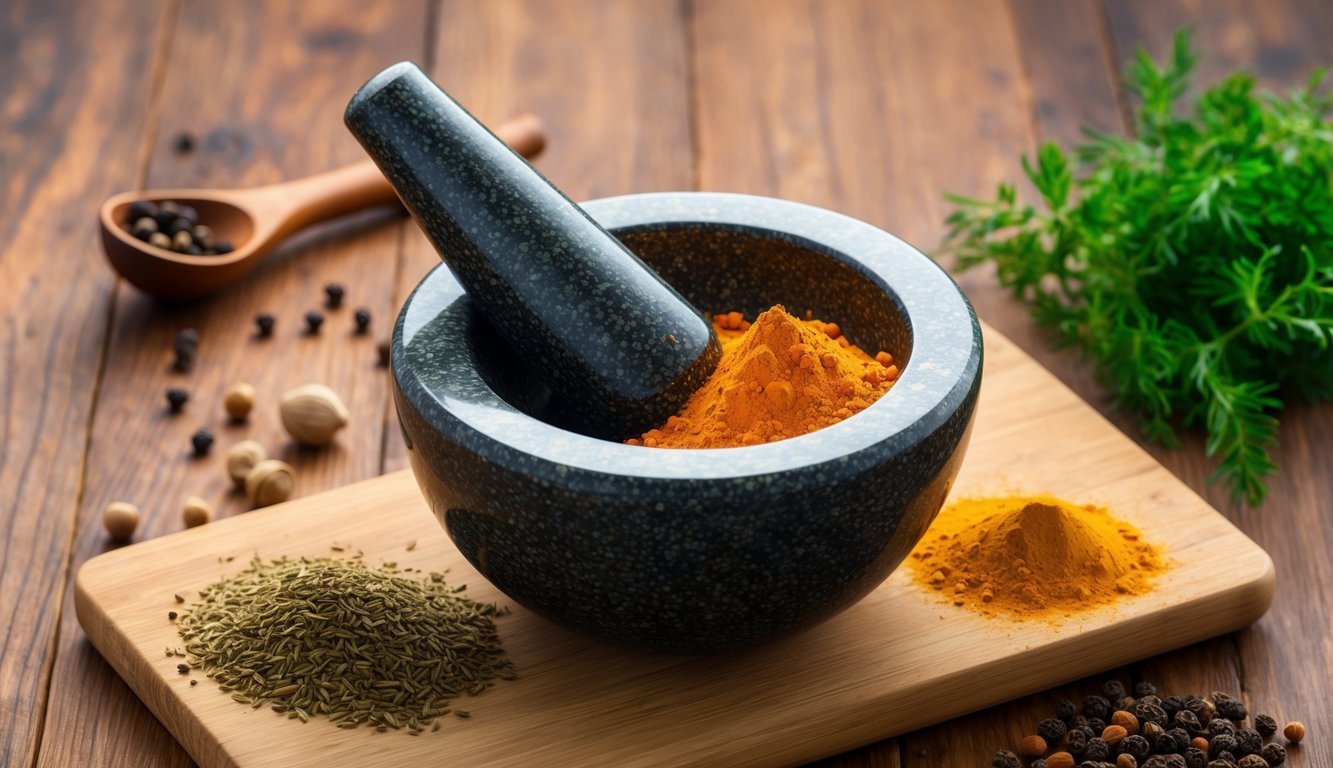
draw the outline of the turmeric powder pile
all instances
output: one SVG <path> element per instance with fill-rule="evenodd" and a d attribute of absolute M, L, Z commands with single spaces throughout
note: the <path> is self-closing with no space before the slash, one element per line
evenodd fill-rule
<path fill-rule="evenodd" d="M 975 498 L 955 502 L 942 511 L 908 558 L 915 581 L 946 596 L 954 605 L 968 607 L 989 616 L 1002 615 L 1020 619 L 1055 619 L 1152 590 L 1152 580 L 1165 566 L 1157 548 L 1143 540 L 1139 530 L 1096 505 L 1075 505 L 1049 495 L 1031 497 Z"/>
<path fill-rule="evenodd" d="M 890 354 L 882 351 L 873 358 L 844 338 L 838 325 L 810 318 L 800 320 L 778 305 L 762 313 L 753 323 L 746 322 L 738 312 L 719 314 L 711 320 L 724 352 L 715 371 L 679 412 L 660 427 L 625 442 L 635 445 L 672 448 L 716 448 L 755 445 L 801 435 L 834 424 L 869 406 L 892 386 L 899 373 Z"/>

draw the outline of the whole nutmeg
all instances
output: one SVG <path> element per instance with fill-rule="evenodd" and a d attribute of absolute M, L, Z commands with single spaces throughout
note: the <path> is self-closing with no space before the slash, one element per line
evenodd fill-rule
<path fill-rule="evenodd" d="M 133 534 L 139 522 L 140 512 L 136 506 L 126 502 L 116 501 L 108 504 L 103 513 L 103 525 L 110 538 L 117 541 L 127 541 Z"/>
<path fill-rule="evenodd" d="M 210 521 L 213 513 L 213 507 L 201 497 L 192 495 L 187 498 L 184 504 L 182 512 L 183 522 L 187 528 L 197 527 Z"/>
<path fill-rule="evenodd" d="M 252 440 L 245 440 L 235 444 L 228 450 L 226 465 L 228 474 L 238 488 L 244 489 L 247 477 L 253 467 L 266 459 L 267 455 L 266 451 L 260 443 Z"/>
<path fill-rule="evenodd" d="M 282 424 L 288 433 L 298 442 L 307 445 L 322 446 L 331 442 L 337 431 L 348 424 L 349 412 L 335 392 L 320 384 L 307 384 L 288 390 L 281 398 L 279 407 Z"/>
<path fill-rule="evenodd" d="M 237 422 L 244 422 L 248 417 L 253 407 L 256 396 L 256 389 L 248 383 L 240 382 L 231 386 L 224 394 L 224 407 L 230 418 Z"/>
<path fill-rule="evenodd" d="M 1044 738 L 1039 735 L 1033 734 L 1025 737 L 1020 741 L 1019 750 L 1020 755 L 1029 758 L 1034 758 L 1043 756 L 1047 749 L 1047 744 Z"/>
<path fill-rule="evenodd" d="M 264 460 L 255 465 L 247 475 L 245 484 L 247 496 L 255 506 L 261 507 L 282 502 L 290 498 L 294 484 L 294 470 L 290 465 L 278 460 Z"/>

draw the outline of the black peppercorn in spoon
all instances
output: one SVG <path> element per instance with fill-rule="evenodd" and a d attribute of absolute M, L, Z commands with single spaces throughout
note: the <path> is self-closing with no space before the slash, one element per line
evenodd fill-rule
<path fill-rule="evenodd" d="M 587 434 L 619 440 L 659 425 L 678 410 L 716 366 L 721 349 L 709 323 L 656 274 L 513 151 L 508 148 L 411 63 L 403 62 L 380 72 L 354 95 L 345 113 L 345 123 L 379 166 L 482 315 L 548 385 L 568 418 L 565 424 Z"/>
<path fill-rule="evenodd" d="M 346 167 L 302 179 L 247 189 L 171 189 L 121 193 L 105 201 L 98 212 L 104 253 L 114 268 L 132 284 L 151 295 L 170 300 L 186 300 L 210 294 L 239 279 L 284 238 L 309 225 L 372 206 L 397 202 L 397 195 L 372 161 L 363 161 Z M 137 200 L 171 200 L 196 209 L 200 223 L 208 225 L 220 239 L 234 243 L 233 251 L 218 255 L 193 255 L 160 248 L 136 237 L 126 227 L 131 205 Z M 524 156 L 536 156 L 545 145 L 544 128 L 535 116 L 525 115 L 500 126 L 499 135 Z"/>

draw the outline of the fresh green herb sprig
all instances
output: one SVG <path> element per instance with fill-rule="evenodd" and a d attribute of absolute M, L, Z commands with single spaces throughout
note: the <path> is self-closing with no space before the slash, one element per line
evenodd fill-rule
<path fill-rule="evenodd" d="M 1176 111 L 1196 60 L 1187 33 L 1177 33 L 1171 59 L 1160 68 L 1142 49 L 1127 70 L 1126 85 L 1141 98 L 1133 138 L 1088 131 L 1088 140 L 1073 150 L 1082 170 L 1076 178 L 1064 151 L 1051 142 L 1040 149 L 1035 165 L 1024 157 L 1023 168 L 1043 200 L 1041 209 L 1019 202 L 1015 186 L 1001 183 L 994 201 L 948 196 L 958 206 L 950 216 L 943 251 L 956 256 L 959 270 L 993 262 L 1000 282 L 1030 304 L 1035 318 L 1053 331 L 1058 341 L 1082 349 L 1120 406 L 1139 412 L 1146 436 L 1174 447 L 1177 427 L 1205 426 L 1207 455 L 1219 461 L 1214 477 L 1229 481 L 1234 499 L 1259 505 L 1267 493 L 1266 477 L 1277 468 L 1271 457 L 1284 396 L 1296 395 L 1315 400 L 1333 398 L 1333 146 L 1332 99 L 1319 88 L 1324 71 L 1314 72 L 1306 86 L 1285 97 L 1257 91 L 1252 75 L 1237 72 L 1204 92 L 1186 117 Z"/>

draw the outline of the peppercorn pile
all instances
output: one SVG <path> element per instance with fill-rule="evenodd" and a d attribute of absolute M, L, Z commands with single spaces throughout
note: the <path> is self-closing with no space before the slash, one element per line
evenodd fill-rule
<path fill-rule="evenodd" d="M 1040 721 L 1035 732 L 1022 740 L 1017 754 L 1000 749 L 992 761 L 993 768 L 1075 768 L 1268 768 L 1286 763 L 1286 746 L 1271 740 L 1278 731 L 1277 721 L 1265 714 L 1256 715 L 1250 728 L 1243 724 L 1250 717 L 1244 703 L 1220 691 L 1206 698 L 1195 695 L 1158 697 L 1156 687 L 1146 681 L 1135 685 L 1131 695 L 1119 681 L 1108 681 L 1099 694 L 1086 697 L 1078 708 L 1069 698 L 1059 701 L 1054 717 Z M 1291 721 L 1282 731 L 1289 746 L 1304 739 L 1304 725 Z"/>
<path fill-rule="evenodd" d="M 126 220 L 122 224 L 125 230 L 138 239 L 159 248 L 189 255 L 220 255 L 229 253 L 235 249 L 230 242 L 218 238 L 211 228 L 199 222 L 198 212 L 192 207 L 169 200 L 158 203 L 148 200 L 137 200 L 130 204 Z"/>

